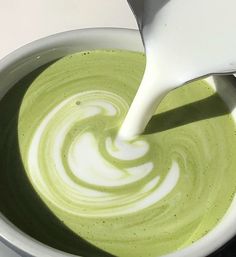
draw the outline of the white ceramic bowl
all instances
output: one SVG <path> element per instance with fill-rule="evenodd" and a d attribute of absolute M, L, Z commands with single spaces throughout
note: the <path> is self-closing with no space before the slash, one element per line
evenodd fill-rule
<path fill-rule="evenodd" d="M 115 49 L 123 49 L 137 51 L 143 51 L 142 41 L 138 31 L 125 29 L 89 29 L 72 31 L 58 34 L 36 41 L 21 48 L 0 61 L 0 100 L 13 85 L 27 74 L 44 64 L 64 56 L 78 51 L 85 50 L 110 48 Z M 203 257 L 215 251 L 222 246 L 236 234 L 236 200 L 234 200 L 229 210 L 219 225 L 208 234 L 195 243 L 184 249 L 165 256 L 166 257 Z M 0 213 L 0 240 L 24 256 L 47 257 L 64 257 L 75 256 L 50 247 L 32 238 L 21 231 L 4 216 Z M 236 102 L 236 92 L 234 87 L 236 80 L 228 79 L 221 77 L 210 77 L 207 80 L 219 93 L 229 106 L 232 111 L 234 117 L 236 120 L 236 115 L 233 109 Z"/>

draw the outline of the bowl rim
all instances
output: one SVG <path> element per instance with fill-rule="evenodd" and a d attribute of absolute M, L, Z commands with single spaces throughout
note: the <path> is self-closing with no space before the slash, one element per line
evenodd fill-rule
<path fill-rule="evenodd" d="M 135 51 L 143 51 L 142 40 L 138 30 L 122 28 L 87 28 L 85 29 L 80 29 L 58 33 L 44 38 L 39 39 L 16 50 L 4 57 L 0 62 L 0 74 L 8 68 L 24 59 L 26 59 L 33 55 L 37 55 L 37 53 L 54 47 L 56 42 L 61 42 L 62 45 L 66 43 L 70 38 L 70 41 L 78 39 L 78 45 L 80 39 L 89 34 L 92 38 L 96 38 L 98 34 L 104 34 L 113 39 L 115 35 L 120 37 L 122 35 L 128 38 L 133 38 L 135 42 L 138 40 Z M 44 244 L 26 234 L 9 221 L 0 213 L 0 240 L 8 246 L 17 252 L 24 255 L 29 256 L 39 257 L 43 256 L 48 257 L 79 257 L 79 256 L 64 252 Z M 233 237 L 236 233 L 236 226 L 233 230 L 232 218 L 224 231 L 228 228 L 227 234 L 225 234 L 219 238 L 219 231 L 210 237 L 203 237 L 195 243 L 183 249 L 163 256 L 161 257 L 203 257 L 215 251 L 221 247 Z M 234 204 L 236 209 L 236 200 Z M 127 50 L 131 50 L 131 48 L 127 48 Z"/>

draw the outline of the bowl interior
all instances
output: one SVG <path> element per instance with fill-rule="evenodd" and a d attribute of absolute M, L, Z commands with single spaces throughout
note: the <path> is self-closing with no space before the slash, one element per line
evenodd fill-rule
<path fill-rule="evenodd" d="M 17 248 L 21 252 L 25 252 L 35 256 L 48 256 L 55 257 L 76 255 L 77 256 L 112 256 L 92 246 L 76 235 L 60 223 L 37 196 L 25 175 L 24 169 L 20 157 L 17 133 L 17 127 L 18 113 L 23 96 L 33 80 L 52 62 L 66 55 L 80 51 L 96 49 L 119 49 L 137 51 L 143 51 L 142 41 L 137 31 L 122 29 L 90 29 L 63 33 L 44 39 L 35 42 L 18 50 L 7 57 L 0 62 L 0 114 L 1 120 L 0 131 L 11 143 L 7 145 L 2 142 L 0 144 L 0 208 L 1 214 L 0 219 L 1 235 L 2 239 L 13 247 Z M 196 257 L 205 256 L 220 247 L 232 237 L 236 231 L 236 201 L 234 201 L 230 209 L 221 223 L 211 232 L 206 236 L 191 246 L 178 252 L 168 255 L 170 257 Z M 236 121 L 236 113 L 234 110 L 236 95 L 236 79 L 232 77 L 227 78 L 218 76 L 206 78 L 210 85 L 217 91 L 227 104 L 232 112 L 234 118 Z M 9 156 L 10 152 L 14 158 L 11 163 L 11 167 L 6 167 L 6 161 Z M 12 103 L 10 109 L 8 102 Z"/>

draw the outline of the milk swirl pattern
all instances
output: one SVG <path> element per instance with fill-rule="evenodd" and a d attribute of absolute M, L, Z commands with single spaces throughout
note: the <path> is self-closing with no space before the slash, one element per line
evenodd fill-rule
<path fill-rule="evenodd" d="M 94 245 L 116 256 L 158 256 L 181 248 L 194 242 L 210 231 L 226 213 L 235 190 L 236 175 L 234 171 L 236 162 L 233 156 L 236 152 L 235 127 L 230 115 L 203 120 L 157 133 L 149 133 L 127 142 L 117 138 L 117 132 L 127 112 L 143 73 L 145 62 L 144 56 L 138 53 L 117 51 L 94 51 L 75 54 L 64 58 L 53 64 L 36 79 L 28 90 L 22 102 L 19 118 L 19 141 L 22 158 L 27 175 L 35 190 L 53 213 L 70 229 Z M 169 94 L 158 109 L 159 113 L 211 96 L 215 93 L 205 82 L 199 81 Z M 213 108 L 227 108 L 217 95 Z M 200 115 L 202 110 L 194 110 L 196 113 Z"/>

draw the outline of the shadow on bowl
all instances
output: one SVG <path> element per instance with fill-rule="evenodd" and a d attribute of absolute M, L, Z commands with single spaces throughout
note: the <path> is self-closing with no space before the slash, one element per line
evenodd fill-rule
<path fill-rule="evenodd" d="M 0 211 L 5 217 L 22 231 L 37 240 L 49 246 L 71 254 L 87 257 L 106 257 L 113 256 L 97 248 L 75 234 L 60 222 L 46 206 L 36 193 L 30 183 L 28 179 L 21 160 L 18 142 L 18 114 L 22 100 L 28 88 L 38 75 L 51 64 L 47 64 L 34 71 L 21 80 L 13 87 L 7 93 L 0 102 L 0 132 L 1 136 L 0 145 Z"/>

